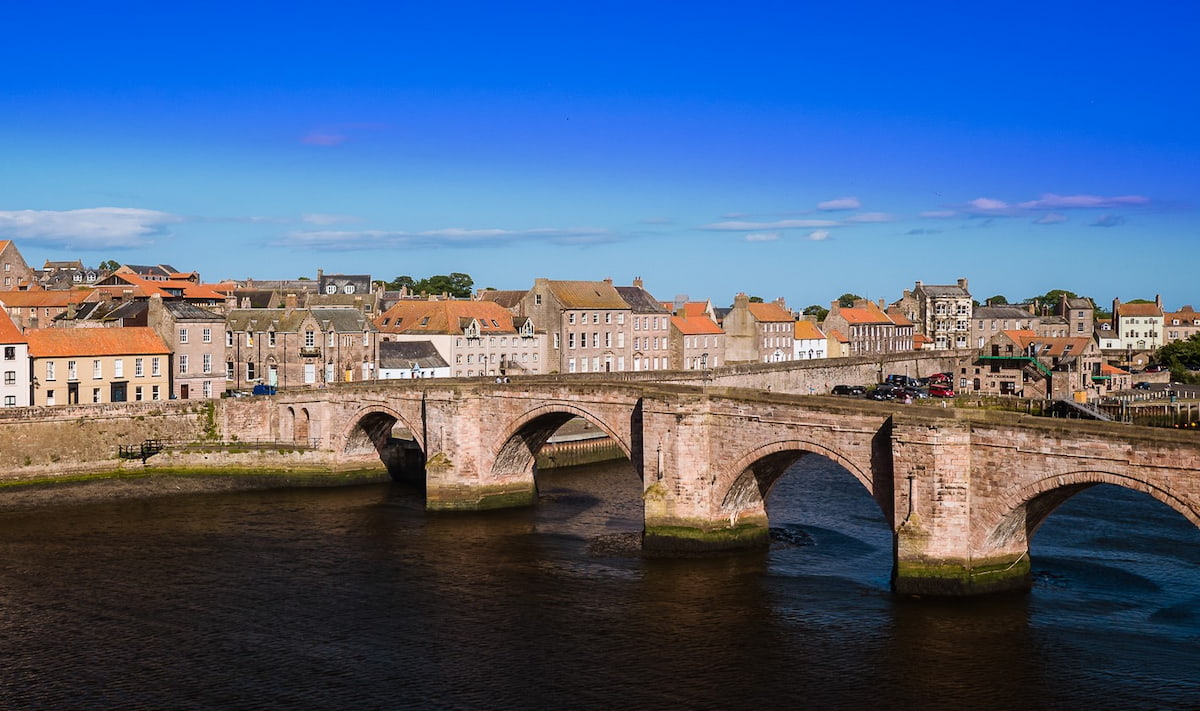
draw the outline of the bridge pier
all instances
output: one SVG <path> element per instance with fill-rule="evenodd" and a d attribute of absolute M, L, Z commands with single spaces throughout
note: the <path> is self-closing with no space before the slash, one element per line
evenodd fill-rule
<path fill-rule="evenodd" d="M 1002 550 L 983 555 L 946 555 L 932 551 L 929 532 L 913 522 L 905 522 L 896 533 L 892 586 L 895 594 L 912 596 L 945 596 L 960 597 L 1005 592 L 1027 592 L 1031 587 L 1031 571 L 1028 550 Z"/>

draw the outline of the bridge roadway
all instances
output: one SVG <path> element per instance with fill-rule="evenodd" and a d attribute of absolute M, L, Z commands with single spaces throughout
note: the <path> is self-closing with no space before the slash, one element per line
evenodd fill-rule
<path fill-rule="evenodd" d="M 895 535 L 893 587 L 900 594 L 967 595 L 1030 587 L 1029 539 L 1037 527 L 1065 499 L 1094 484 L 1108 483 L 1148 493 L 1200 526 L 1200 442 L 1195 433 L 1089 421 L 1037 418 L 1014 413 L 874 402 L 721 387 L 641 382 L 607 382 L 559 377 L 500 384 L 478 381 L 401 381 L 279 393 L 276 397 L 229 400 L 223 409 L 224 429 L 246 437 L 301 442 L 318 437 L 337 469 L 385 465 L 394 477 L 423 480 L 430 510 L 477 510 L 533 504 L 537 497 L 535 455 L 555 430 L 573 417 L 582 417 L 617 441 L 642 479 L 644 507 L 644 549 L 665 555 L 767 545 L 769 519 L 764 503 L 772 486 L 800 456 L 822 456 L 837 462 L 852 474 L 879 506 Z M 411 432 L 411 440 L 394 437 L 394 430 Z"/>

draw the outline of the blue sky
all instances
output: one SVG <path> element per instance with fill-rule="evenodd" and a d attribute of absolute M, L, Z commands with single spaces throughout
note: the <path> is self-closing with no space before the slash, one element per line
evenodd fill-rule
<path fill-rule="evenodd" d="M 660 299 L 684 293 L 726 306 L 738 290 L 802 307 L 851 292 L 892 301 L 917 280 L 941 285 L 965 276 L 978 300 L 1001 293 L 1013 301 L 1060 288 L 1108 302 L 1161 295 L 1169 308 L 1200 302 L 1190 258 L 1200 233 L 1195 201 L 1200 182 L 1199 6 L 1189 3 L 720 3 L 253 3 L 17 3 L 6 9 L 0 71 L 0 238 L 13 239 L 34 267 L 48 258 L 171 264 L 209 279 L 310 277 L 318 269 L 384 278 L 465 272 L 481 287 L 528 289 L 534 278 L 643 280 Z"/>

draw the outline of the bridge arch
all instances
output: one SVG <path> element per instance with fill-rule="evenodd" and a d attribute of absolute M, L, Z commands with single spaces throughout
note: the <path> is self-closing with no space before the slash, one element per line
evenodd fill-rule
<path fill-rule="evenodd" d="M 1200 528 L 1200 511 L 1168 490 L 1150 481 L 1123 474 L 1096 470 L 1080 470 L 1075 472 L 1048 475 L 1004 496 L 993 521 L 985 523 L 984 530 L 988 532 L 987 543 L 988 548 L 999 548 L 1030 540 L 1037 528 L 1062 504 L 1076 494 L 1098 484 L 1110 484 L 1147 494 L 1181 514 L 1196 526 Z"/>
<path fill-rule="evenodd" d="M 416 483 L 423 482 L 426 445 L 421 429 L 398 411 L 388 406 L 375 404 L 360 409 L 347 419 L 348 423 L 341 432 L 341 456 L 345 459 L 352 459 L 376 456 L 384 463 L 393 479 L 406 479 Z M 413 441 L 399 440 L 392 437 L 393 428 L 399 423 L 413 435 Z"/>
<path fill-rule="evenodd" d="M 894 523 L 890 505 L 878 499 L 886 487 L 876 486 L 869 465 L 866 469 L 857 462 L 840 452 L 812 440 L 790 439 L 777 441 L 757 447 L 715 476 L 713 482 L 720 498 L 719 513 L 729 517 L 731 527 L 740 520 L 760 518 L 765 523 L 767 518 L 765 503 L 770 491 L 788 469 L 803 457 L 810 454 L 820 455 L 842 466 L 858 481 L 877 504 L 890 526 Z"/>
<path fill-rule="evenodd" d="M 627 457 L 634 460 L 634 447 L 626 435 L 633 432 L 635 428 L 618 429 L 604 418 L 587 409 L 570 403 L 561 402 L 542 405 L 526 411 L 511 421 L 504 431 L 494 452 L 492 475 L 493 479 L 508 479 L 525 476 L 533 476 L 537 454 L 550 437 L 569 420 L 578 417 L 597 427 L 616 443 Z M 635 406 L 628 411 L 632 419 L 640 409 Z"/>

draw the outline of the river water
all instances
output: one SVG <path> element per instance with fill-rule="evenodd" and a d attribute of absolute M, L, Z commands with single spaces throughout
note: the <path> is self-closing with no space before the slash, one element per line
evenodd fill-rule
<path fill-rule="evenodd" d="M 4 708 L 147 709 L 401 709 L 740 709 L 759 708 L 1016 709 L 1200 708 L 1200 530 L 1150 497 L 1102 485 L 1075 496 L 1050 517 L 1033 539 L 1034 592 L 1026 595 L 952 601 L 895 599 L 888 591 L 892 542 L 883 517 L 861 486 L 840 466 L 809 454 L 778 484 L 767 502 L 776 541 L 769 552 L 685 560 L 643 559 L 636 554 L 640 483 L 627 463 L 541 473 L 538 507 L 481 514 L 429 514 L 417 492 L 394 485 L 200 494 L 0 512 L 0 688 Z"/>

